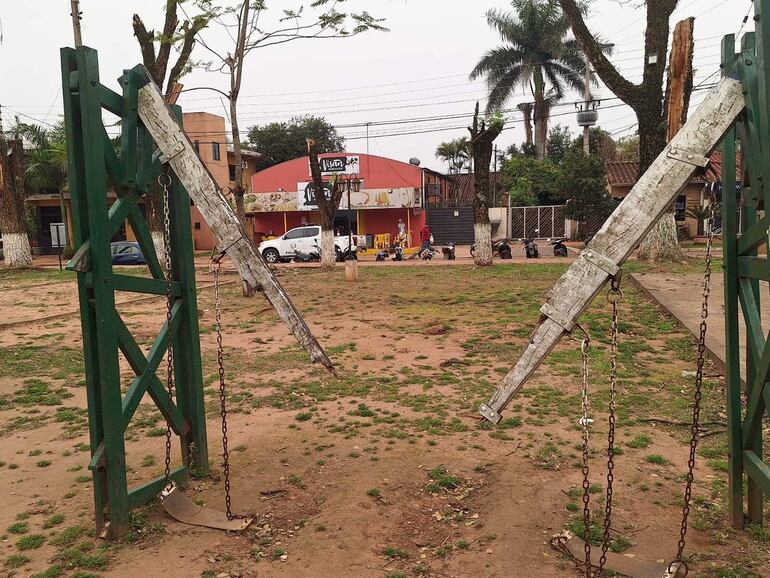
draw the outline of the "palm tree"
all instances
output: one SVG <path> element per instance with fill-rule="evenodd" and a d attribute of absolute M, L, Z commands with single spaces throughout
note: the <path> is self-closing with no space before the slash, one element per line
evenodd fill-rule
<path fill-rule="evenodd" d="M 443 142 L 436 148 L 436 157 L 441 159 L 449 165 L 450 172 L 461 172 L 464 167 L 469 166 L 470 152 L 470 143 L 467 137 L 460 137 L 447 142 Z"/>
<path fill-rule="evenodd" d="M 518 86 L 529 89 L 534 99 L 533 114 L 535 130 L 535 144 L 536 158 L 541 159 L 545 157 L 549 115 L 551 106 L 563 98 L 565 89 L 583 91 L 584 83 L 581 73 L 585 68 L 585 60 L 575 39 L 567 37 L 570 29 L 568 20 L 562 12 L 557 0 L 512 0 L 513 14 L 491 9 L 486 14 L 489 26 L 497 30 L 505 44 L 489 50 L 481 59 L 470 74 L 472 80 L 486 75 L 489 92 L 487 108 L 491 110 L 500 110 Z"/>
<path fill-rule="evenodd" d="M 32 146 L 26 153 L 24 172 L 24 182 L 28 190 L 37 192 L 45 191 L 58 193 L 65 232 L 67 247 L 71 246 L 64 200 L 64 193 L 68 186 L 66 137 L 64 123 L 61 121 L 49 130 L 40 126 L 18 122 L 12 131 L 20 136 Z"/>

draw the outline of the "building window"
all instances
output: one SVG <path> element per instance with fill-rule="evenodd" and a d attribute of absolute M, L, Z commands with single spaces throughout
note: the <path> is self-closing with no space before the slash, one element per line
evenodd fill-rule
<path fill-rule="evenodd" d="M 213 141 L 212 146 L 212 157 L 214 161 L 219 161 L 220 159 L 220 147 L 219 143 Z"/>
<path fill-rule="evenodd" d="M 194 143 L 194 147 L 196 151 L 196 153 L 200 154 L 199 140 L 195 140 Z"/>
<path fill-rule="evenodd" d="M 229 170 L 229 181 L 234 182 L 236 178 L 236 166 L 231 164 L 229 166 L 228 164 Z"/>
<path fill-rule="evenodd" d="M 201 222 L 195 222 L 194 225 L 194 229 L 196 230 L 200 230 L 201 228 Z"/>

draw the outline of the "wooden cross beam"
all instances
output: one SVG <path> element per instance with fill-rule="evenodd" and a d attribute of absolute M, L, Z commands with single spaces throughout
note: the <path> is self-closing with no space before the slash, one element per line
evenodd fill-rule
<path fill-rule="evenodd" d="M 138 114 L 162 154 L 162 161 L 168 162 L 174 172 L 217 237 L 220 247 L 227 253 L 243 279 L 263 292 L 294 336 L 310 355 L 312 361 L 321 364 L 330 371 L 335 372 L 332 363 L 281 285 L 260 254 L 253 240 L 244 228 L 216 182 L 200 158 L 186 134 L 176 121 L 166 102 L 144 66 L 140 65 L 134 69 L 147 83 L 138 90 Z"/>
<path fill-rule="evenodd" d="M 577 259 L 553 287 L 543 308 L 541 319 L 520 359 L 504 379 L 502 384 L 488 402 L 480 407 L 480 414 L 495 424 L 500 420 L 502 411 L 564 334 L 573 330 L 577 320 L 609 278 L 613 276 L 690 180 L 696 169 L 706 164 L 708 158 L 744 109 L 744 100 L 741 83 L 731 79 L 723 79 L 709 94 L 694 114 L 639 180 Z"/>

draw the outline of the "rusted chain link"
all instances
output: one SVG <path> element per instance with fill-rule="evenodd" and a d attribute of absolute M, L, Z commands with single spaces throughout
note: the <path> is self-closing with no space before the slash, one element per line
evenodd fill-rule
<path fill-rule="evenodd" d="M 682 514 L 679 539 L 676 556 L 669 566 L 669 572 L 675 564 L 680 564 L 684 569 L 684 574 L 679 575 L 683 578 L 689 573 L 689 568 L 683 558 L 683 554 L 686 544 L 689 517 L 692 495 L 692 489 L 700 428 L 700 418 L 706 346 L 707 323 L 709 312 L 709 301 L 710 291 L 713 239 L 713 227 L 715 212 L 713 200 L 709 207 L 706 259 L 703 282 L 703 295 L 700 328 L 699 332 L 697 354 L 694 399 L 693 403 L 690 448 Z"/>
<path fill-rule="evenodd" d="M 164 478 L 166 484 L 171 483 L 170 476 L 172 430 L 170 418 L 172 414 L 174 379 L 173 332 L 173 308 L 174 298 L 172 294 L 172 266 L 170 220 L 170 208 L 169 187 L 172 179 L 167 171 L 158 176 L 158 182 L 163 189 L 163 231 L 166 291 L 167 353 L 166 357 L 167 365 L 166 386 L 167 400 L 167 409 L 165 445 Z"/>

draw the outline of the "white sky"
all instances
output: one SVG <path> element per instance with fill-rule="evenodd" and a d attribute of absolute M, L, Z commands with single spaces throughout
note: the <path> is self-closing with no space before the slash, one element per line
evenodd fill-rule
<path fill-rule="evenodd" d="M 348 0 L 348 10 L 366 9 L 373 15 L 386 18 L 390 33 L 373 32 L 347 39 L 301 41 L 255 51 L 247 64 L 239 110 L 241 128 L 303 114 L 323 115 L 336 126 L 379 121 L 472 113 L 476 98 L 485 106 L 485 82 L 470 82 L 467 76 L 484 51 L 499 44 L 499 38 L 487 27 L 485 10 L 510 6 L 501 0 Z M 5 120 L 17 112 L 50 124 L 61 114 L 59 47 L 73 44 L 68 0 L 0 0 L 3 40 L 0 49 L 0 100 Z M 99 50 L 102 83 L 117 90 L 116 78 L 141 60 L 131 25 L 132 13 L 140 14 L 148 27 L 161 28 L 163 0 L 81 0 L 84 44 Z M 738 32 L 751 0 L 681 0 L 671 23 L 695 15 L 695 49 L 696 85 L 718 70 L 721 35 Z M 406 161 L 416 155 L 426 167 L 445 170 L 434 154 L 439 142 L 467 134 L 468 117 L 370 127 L 369 152 Z M 612 0 L 594 0 L 589 26 L 617 45 L 613 59 L 620 70 L 634 81 L 640 80 L 643 62 L 644 10 Z M 616 99 L 606 101 L 600 111 L 599 126 L 619 137 L 634 132 L 635 115 Z M 220 97 L 214 92 L 195 91 L 183 94 L 179 101 L 185 111 L 203 110 L 224 115 Z M 224 75 L 198 70 L 183 78 L 184 87 L 215 86 L 226 91 L 228 83 Z M 577 133 L 572 102 L 580 95 L 570 94 L 553 112 L 552 124 L 567 124 Z M 339 128 L 351 152 L 367 152 L 364 127 Z M 520 115 L 506 115 L 514 120 L 496 143 L 502 148 L 524 140 Z M 274 20 L 282 8 L 296 8 L 301 1 L 275 0 L 268 2 Z M 218 27 L 203 31 L 210 43 L 224 45 L 225 35 Z M 532 99 L 519 90 L 507 108 Z M 700 103 L 706 94 L 702 90 L 693 96 L 693 105 Z M 204 61 L 208 56 L 199 46 L 193 56 Z M 609 90 L 601 86 L 597 96 L 613 98 Z M 743 31 L 754 28 L 750 19 Z M 429 130 L 421 134 L 394 134 Z"/>

